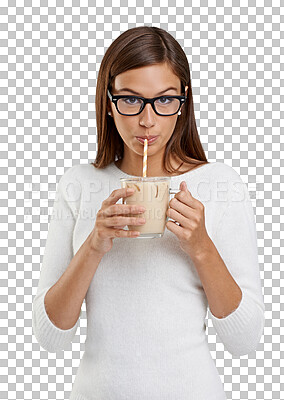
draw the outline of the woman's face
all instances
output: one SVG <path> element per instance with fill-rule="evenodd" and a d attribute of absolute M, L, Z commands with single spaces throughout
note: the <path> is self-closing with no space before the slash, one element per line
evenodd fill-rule
<path fill-rule="evenodd" d="M 148 156 L 162 155 L 176 125 L 178 114 L 170 116 L 161 116 L 156 114 L 149 102 L 140 114 L 132 116 L 125 116 L 118 113 L 114 104 L 109 100 L 111 114 L 114 119 L 114 122 L 120 135 L 124 142 L 124 155 L 130 158 L 134 159 L 139 156 L 143 155 L 143 143 L 139 142 L 136 137 L 149 136 L 158 136 L 154 143 L 148 145 Z M 127 71 L 116 76 L 112 91 L 112 95 L 134 95 L 149 98 L 165 95 L 181 95 L 181 83 L 179 78 L 172 72 L 167 63 L 163 63 L 139 68 Z"/>

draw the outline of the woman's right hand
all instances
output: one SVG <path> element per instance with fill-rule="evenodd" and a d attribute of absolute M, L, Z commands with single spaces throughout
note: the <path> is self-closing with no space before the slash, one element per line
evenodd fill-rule
<path fill-rule="evenodd" d="M 138 205 L 116 204 L 119 199 L 133 195 L 134 191 L 133 189 L 131 193 L 127 193 L 127 188 L 121 188 L 113 191 L 109 197 L 102 202 L 101 209 L 98 211 L 94 228 L 89 237 L 91 248 L 101 254 L 107 253 L 113 247 L 113 238 L 118 237 L 137 237 L 140 233 L 137 231 L 133 231 L 121 229 L 127 225 L 142 225 L 146 222 L 139 221 L 146 210 L 144 207 Z M 141 217 L 129 216 L 123 216 L 126 214 L 141 214 Z"/>

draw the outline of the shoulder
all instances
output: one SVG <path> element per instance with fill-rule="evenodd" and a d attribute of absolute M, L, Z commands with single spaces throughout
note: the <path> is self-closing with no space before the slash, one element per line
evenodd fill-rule
<path fill-rule="evenodd" d="M 250 201 L 250 197 L 246 180 L 242 178 L 240 174 L 231 166 L 221 162 L 216 162 L 214 168 L 212 168 L 212 179 L 215 188 L 221 197 L 222 191 L 226 192 L 227 198 L 231 203 L 238 202 L 243 202 Z"/>
<path fill-rule="evenodd" d="M 74 182 L 78 181 L 78 182 L 82 183 L 87 180 L 93 179 L 108 174 L 108 170 L 107 168 L 103 169 L 99 169 L 95 167 L 90 163 L 80 163 L 68 168 L 62 176 L 59 181 L 59 183 L 67 183 Z"/>
<path fill-rule="evenodd" d="M 77 164 L 68 168 L 60 178 L 58 184 L 58 191 L 63 194 L 64 197 L 69 200 L 76 197 L 80 196 L 84 184 L 93 171 L 94 174 L 95 167 L 90 164 Z"/>
<path fill-rule="evenodd" d="M 223 185 L 221 184 L 225 184 L 233 191 L 234 191 L 238 188 L 239 188 L 243 187 L 243 191 L 247 191 L 247 185 L 245 181 L 241 176 L 234 168 L 227 164 L 221 162 L 217 162 L 213 163 L 214 167 L 210 169 L 210 176 L 211 180 L 216 187 L 216 185 L 220 187 Z"/>
<path fill-rule="evenodd" d="M 224 163 L 220 162 L 206 162 L 208 163 L 201 164 L 196 166 L 192 168 L 192 164 L 190 169 L 185 172 L 188 172 L 189 174 L 190 179 L 192 177 L 192 173 L 194 173 L 198 171 L 198 176 L 206 177 L 210 179 L 212 177 L 213 181 L 218 178 L 225 178 L 229 180 L 241 180 L 241 178 L 237 171 L 232 167 Z M 185 176 L 186 178 L 186 174 L 184 174 Z"/>
<path fill-rule="evenodd" d="M 107 186 L 108 188 L 108 183 L 111 177 L 111 172 L 109 167 L 99 169 L 90 163 L 80 163 L 68 168 L 62 176 L 59 181 L 58 185 L 59 191 L 63 192 L 63 194 L 69 198 L 79 198 L 82 193 L 98 192 L 102 190 L 103 186 Z"/>
<path fill-rule="evenodd" d="M 238 172 L 232 167 L 227 164 L 220 162 L 208 162 L 197 167 L 188 172 L 190 173 L 183 178 L 188 178 L 190 181 L 194 177 L 200 180 L 204 179 L 209 182 L 215 185 L 219 182 L 225 182 L 233 184 L 237 182 L 242 183 L 244 182 Z"/>
<path fill-rule="evenodd" d="M 227 164 L 220 162 L 214 162 L 216 163 L 212 163 L 214 167 L 212 169 L 212 175 L 216 178 L 225 178 L 229 180 L 236 181 L 242 181 L 242 179 L 240 175 L 234 168 Z"/>

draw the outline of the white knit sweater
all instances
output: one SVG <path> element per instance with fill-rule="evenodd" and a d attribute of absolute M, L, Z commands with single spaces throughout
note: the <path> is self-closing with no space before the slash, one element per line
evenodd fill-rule
<path fill-rule="evenodd" d="M 242 299 L 237 309 L 225 318 L 220 319 L 211 314 L 204 290 L 192 260 L 181 250 L 177 237 L 166 228 L 164 236 L 158 239 L 114 238 L 112 249 L 104 255 L 96 271 L 85 298 L 87 317 L 87 338 L 85 344 L 85 352 L 78 369 L 70 400 L 226 400 L 222 383 L 208 346 L 205 321 L 207 312 L 225 349 L 237 357 L 255 351 L 263 333 L 265 308 L 263 299 L 258 261 L 257 240 L 253 209 L 246 184 L 231 166 L 218 162 L 205 165 L 181 175 L 171 177 L 171 188 L 178 189 L 181 181 L 185 180 L 192 195 L 204 204 L 206 229 L 231 274 L 242 290 Z M 65 349 L 73 339 L 80 320 L 70 330 L 61 330 L 52 323 L 48 317 L 44 305 L 44 297 L 49 288 L 58 280 L 94 226 L 96 215 L 102 203 L 114 189 L 120 188 L 119 178 L 128 176 L 113 163 L 104 169 L 97 169 L 90 164 L 75 165 L 67 170 L 58 184 L 45 250 L 37 293 L 33 302 L 33 332 L 40 345 L 50 353 Z"/>

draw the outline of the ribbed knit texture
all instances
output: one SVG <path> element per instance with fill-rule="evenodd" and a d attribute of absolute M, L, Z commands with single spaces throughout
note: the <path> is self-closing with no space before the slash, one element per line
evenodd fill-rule
<path fill-rule="evenodd" d="M 265 309 L 263 299 L 258 261 L 257 240 L 253 208 L 246 185 L 236 171 L 228 165 L 218 162 L 205 165 L 171 179 L 171 188 L 179 190 L 179 184 L 184 180 L 193 196 L 204 204 L 206 229 L 232 276 L 242 290 L 242 299 L 237 309 L 224 318 L 217 318 L 211 313 L 201 281 L 190 257 L 180 248 L 178 238 L 166 228 L 164 236 L 158 239 L 114 238 L 112 249 L 104 255 L 96 271 L 85 298 L 87 315 L 87 338 L 85 344 L 85 352 L 78 369 L 69 400 L 226 400 L 222 383 L 208 346 L 205 321 L 207 311 L 215 329 L 226 350 L 236 357 L 255 351 L 263 333 Z M 51 286 L 58 281 L 73 257 L 94 227 L 96 216 L 103 202 L 114 190 L 121 188 L 119 178 L 128 176 L 113 163 L 104 169 L 96 169 L 90 164 L 81 164 L 69 168 L 61 178 L 58 186 L 48 233 L 37 294 L 33 302 L 33 331 L 40 345 L 50 353 L 70 348 L 81 317 L 70 330 L 59 329 L 49 319 L 44 306 L 44 296 Z M 122 198 L 117 203 L 122 204 Z"/>

